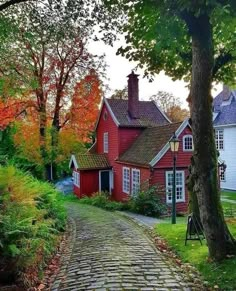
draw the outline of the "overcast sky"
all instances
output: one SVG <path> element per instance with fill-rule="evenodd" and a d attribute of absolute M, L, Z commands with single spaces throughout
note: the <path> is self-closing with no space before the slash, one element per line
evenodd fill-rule
<path fill-rule="evenodd" d="M 108 66 L 107 71 L 107 75 L 109 79 L 108 84 L 111 90 L 111 94 L 116 89 L 123 89 L 127 83 L 127 77 L 136 66 L 136 62 L 130 62 L 125 58 L 121 56 L 117 56 L 116 53 L 117 49 L 121 44 L 120 42 L 115 44 L 113 47 L 105 45 L 102 43 L 94 42 L 89 45 L 89 51 L 94 54 L 101 54 L 105 53 L 106 57 L 105 59 Z M 174 82 L 167 76 L 163 72 L 156 76 L 153 82 L 150 83 L 146 78 L 143 78 L 143 72 L 140 68 L 136 73 L 140 75 L 139 78 L 139 100 L 148 100 L 150 96 L 151 96 L 159 91 L 165 91 L 171 93 L 181 99 L 182 107 L 187 108 L 188 106 L 186 100 L 188 93 L 188 89 L 186 86 L 187 84 L 182 81 L 176 81 Z M 222 85 L 216 85 L 211 95 L 215 96 L 221 91 Z"/>

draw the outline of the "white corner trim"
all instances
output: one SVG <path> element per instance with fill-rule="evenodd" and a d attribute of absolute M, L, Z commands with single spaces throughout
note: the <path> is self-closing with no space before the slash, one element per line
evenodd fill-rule
<path fill-rule="evenodd" d="M 155 167 L 154 166 L 165 154 L 169 149 L 170 147 L 169 142 L 169 140 L 165 145 L 159 152 L 151 161 L 149 164 L 151 167 Z M 187 119 L 189 118 L 185 119 L 176 131 L 176 133 L 175 131 L 177 137 L 179 136 L 186 127 L 187 125 L 191 127 L 189 123 L 189 119 Z"/>
<path fill-rule="evenodd" d="M 160 112 L 169 123 L 173 123 L 171 121 L 164 112 L 163 110 L 162 112 L 162 108 L 161 110 L 158 105 L 157 105 L 155 101 L 152 100 L 152 101 Z"/>
<path fill-rule="evenodd" d="M 72 164 L 72 162 L 77 170 L 79 168 L 76 160 L 75 155 L 71 155 L 71 158 L 69 164 L 69 168 L 71 168 Z"/>
<path fill-rule="evenodd" d="M 118 127 L 120 124 L 116 117 L 115 116 L 106 98 L 104 98 L 104 103 L 105 103 L 110 114 L 113 120 Z"/>

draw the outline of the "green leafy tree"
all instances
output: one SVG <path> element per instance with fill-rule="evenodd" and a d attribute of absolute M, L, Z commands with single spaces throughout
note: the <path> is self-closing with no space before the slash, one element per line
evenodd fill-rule
<path fill-rule="evenodd" d="M 113 94 L 112 94 L 110 98 L 113 99 L 128 100 L 128 87 L 126 86 L 122 89 L 116 89 Z"/>
<path fill-rule="evenodd" d="M 158 73 L 163 70 L 175 80 L 182 78 L 190 82 L 190 91 L 188 99 L 190 106 L 190 110 L 195 151 L 193 156 L 191 173 L 193 180 L 194 193 L 196 193 L 199 207 L 201 220 L 203 225 L 209 250 L 209 254 L 212 259 L 219 260 L 226 258 L 228 254 L 236 254 L 236 244 L 225 223 L 220 199 L 220 195 L 217 180 L 217 154 L 213 132 L 212 115 L 212 103 L 211 90 L 213 81 L 222 81 L 229 84 L 235 82 L 236 70 L 235 60 L 236 56 L 236 19 L 235 15 L 236 2 L 220 0 L 200 1 L 170 1 L 149 0 L 133 1 L 119 1 L 123 3 L 123 11 L 127 14 L 128 22 L 124 29 L 127 46 L 119 49 L 119 53 L 125 56 L 130 60 L 139 61 L 140 67 L 146 67 L 146 76 Z M 117 1 L 106 1 L 115 4 Z"/>
<path fill-rule="evenodd" d="M 10 7 L 11 6 L 22 3 L 22 2 L 26 2 L 30 0 L 10 0 L 8 1 L 0 1 L 0 11 L 2 11 Z M 36 0 L 32 0 L 34 1 Z"/>

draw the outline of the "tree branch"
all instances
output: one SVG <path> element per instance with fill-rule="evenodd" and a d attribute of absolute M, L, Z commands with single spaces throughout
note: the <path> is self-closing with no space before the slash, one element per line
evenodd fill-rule
<path fill-rule="evenodd" d="M 212 74 L 214 78 L 215 76 L 219 70 L 220 69 L 225 65 L 236 59 L 235 56 L 234 58 L 230 52 L 226 52 L 228 53 L 222 53 L 215 59 L 215 63 L 213 68 L 213 72 Z"/>
<path fill-rule="evenodd" d="M 10 0 L 0 5 L 0 11 L 2 11 L 13 5 L 18 4 L 20 3 L 30 1 L 28 0 Z M 34 1 L 36 0 L 32 0 Z"/>

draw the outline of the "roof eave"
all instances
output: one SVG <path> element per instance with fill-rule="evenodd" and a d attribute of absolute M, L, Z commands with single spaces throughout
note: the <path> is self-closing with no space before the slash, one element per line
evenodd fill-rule
<path fill-rule="evenodd" d="M 213 123 L 213 127 L 215 128 L 222 127 L 229 127 L 236 126 L 236 123 L 231 123 L 229 124 L 214 125 Z"/>
<path fill-rule="evenodd" d="M 97 170 L 104 170 L 113 168 L 110 166 L 106 166 L 108 167 L 99 167 L 85 168 L 79 168 L 76 170 L 82 171 Z"/>
<path fill-rule="evenodd" d="M 158 153 L 151 161 L 149 164 L 151 167 L 154 167 L 157 162 L 160 161 L 160 160 L 165 154 L 169 149 L 170 148 L 169 141 L 164 145 L 164 146 Z M 191 128 L 190 123 L 189 125 L 189 120 L 187 117 L 187 120 L 186 118 L 175 132 L 177 137 L 181 134 L 185 127 L 188 126 Z"/>
<path fill-rule="evenodd" d="M 69 163 L 69 167 L 71 170 L 72 164 L 74 164 L 75 168 L 78 169 L 78 164 L 76 160 L 75 155 L 71 155 L 71 158 Z"/>
<path fill-rule="evenodd" d="M 147 163 L 140 163 L 129 161 L 116 160 L 115 162 L 120 164 L 133 165 L 139 167 L 146 168 L 150 168 L 150 165 Z"/>
<path fill-rule="evenodd" d="M 112 119 L 117 126 L 119 126 L 120 125 L 111 108 L 108 102 L 107 103 L 107 99 L 104 97 L 102 101 L 101 107 L 96 123 L 95 127 L 95 131 L 96 131 L 100 120 L 102 111 L 104 104 L 105 104 L 112 118 Z"/>
<path fill-rule="evenodd" d="M 161 110 L 158 105 L 157 105 L 155 101 L 152 101 L 160 112 L 166 120 L 170 123 L 173 123 L 171 121 L 164 112 L 163 110 L 162 112 L 162 108 Z"/>

